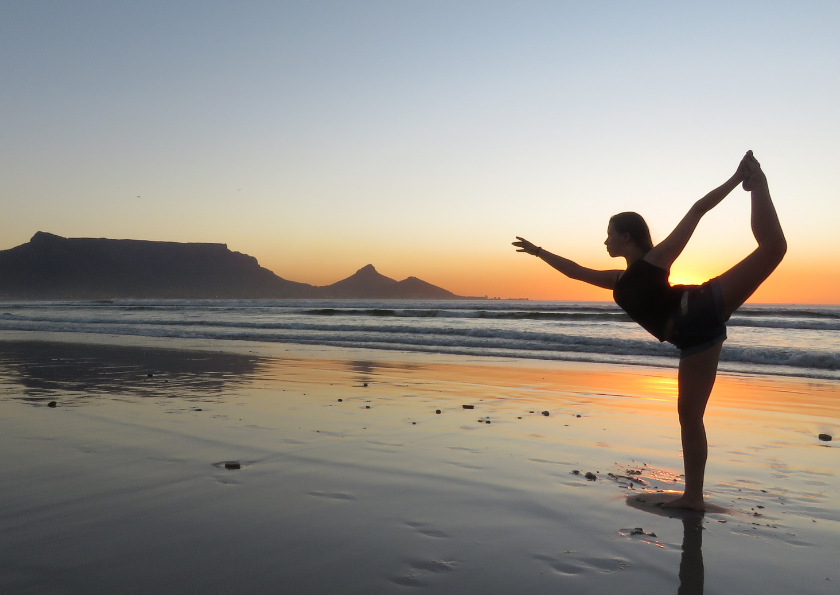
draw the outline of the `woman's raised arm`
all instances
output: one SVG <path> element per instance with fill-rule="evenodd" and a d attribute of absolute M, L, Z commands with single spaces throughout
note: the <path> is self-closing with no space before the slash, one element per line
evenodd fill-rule
<path fill-rule="evenodd" d="M 570 260 L 554 254 L 542 248 L 535 245 L 521 237 L 517 236 L 517 242 L 511 243 L 518 248 L 517 252 L 524 252 L 531 255 L 536 256 L 560 272 L 570 278 L 610 290 L 613 289 L 621 271 L 617 270 L 595 270 L 584 267 Z"/>
<path fill-rule="evenodd" d="M 749 171 L 747 162 L 753 159 L 752 151 L 748 151 L 734 175 L 722 185 L 716 188 L 695 203 L 667 238 L 646 253 L 643 259 L 664 270 L 670 270 L 671 265 L 679 256 L 689 241 L 701 219 L 706 213 L 716 206 L 736 187 L 743 182 Z"/>

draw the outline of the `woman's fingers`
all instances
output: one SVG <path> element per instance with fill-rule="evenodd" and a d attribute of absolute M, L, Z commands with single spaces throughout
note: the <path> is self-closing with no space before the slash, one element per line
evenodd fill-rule
<path fill-rule="evenodd" d="M 521 237 L 517 236 L 515 237 L 520 241 L 512 242 L 512 245 L 518 248 L 517 252 L 525 252 L 529 254 L 533 254 L 538 248 L 530 242 Z"/>

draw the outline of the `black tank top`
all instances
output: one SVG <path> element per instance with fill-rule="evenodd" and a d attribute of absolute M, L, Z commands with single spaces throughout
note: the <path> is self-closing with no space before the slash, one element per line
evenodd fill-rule
<path fill-rule="evenodd" d="M 665 334 L 667 322 L 678 310 L 682 293 L 678 286 L 673 287 L 668 283 L 669 272 L 640 258 L 631 264 L 615 284 L 613 295 L 615 302 L 636 322 L 660 341 L 666 340 Z"/>

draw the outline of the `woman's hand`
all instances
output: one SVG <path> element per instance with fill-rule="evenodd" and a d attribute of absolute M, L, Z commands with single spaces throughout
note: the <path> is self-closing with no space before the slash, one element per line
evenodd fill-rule
<path fill-rule="evenodd" d="M 735 175 L 733 176 L 738 183 L 742 182 L 748 178 L 750 174 L 750 166 L 749 161 L 752 156 L 752 151 L 748 151 L 739 164 L 737 169 Z"/>
<path fill-rule="evenodd" d="M 521 237 L 517 236 L 516 237 L 519 241 L 511 243 L 518 248 L 517 252 L 524 252 L 536 256 L 542 249 Z"/>

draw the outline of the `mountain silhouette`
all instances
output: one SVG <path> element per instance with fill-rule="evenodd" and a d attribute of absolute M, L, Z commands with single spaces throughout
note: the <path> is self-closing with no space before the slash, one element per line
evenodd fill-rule
<path fill-rule="evenodd" d="M 329 298 L 354 299 L 455 299 L 459 297 L 451 292 L 423 281 L 414 277 L 410 277 L 402 281 L 398 281 L 378 273 L 372 264 L 368 264 L 349 277 L 333 284 L 319 288 L 322 297 Z"/>
<path fill-rule="evenodd" d="M 163 242 L 139 240 L 118 240 L 99 238 L 67 238 L 38 231 L 28 243 L 0 252 L 0 299 L 108 299 L 112 298 L 169 299 L 464 299 L 446 290 L 413 277 L 398 282 L 379 273 L 369 264 L 342 281 L 322 287 L 287 280 L 260 266 L 254 257 L 229 250 L 225 244 Z"/>

